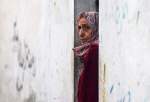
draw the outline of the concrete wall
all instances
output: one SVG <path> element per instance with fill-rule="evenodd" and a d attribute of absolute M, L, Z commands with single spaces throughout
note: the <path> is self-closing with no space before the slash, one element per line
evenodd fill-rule
<path fill-rule="evenodd" d="M 149 74 L 150 68 L 150 64 L 149 60 L 150 56 L 150 19 L 149 21 L 150 15 L 150 1 L 148 0 L 101 0 L 100 3 L 100 7 L 99 11 L 101 16 L 100 17 L 100 29 L 101 57 L 102 63 L 101 65 L 103 69 L 102 77 L 104 77 L 101 79 L 104 84 L 103 89 L 104 87 L 103 93 L 104 94 L 100 97 L 103 98 L 103 102 L 150 102 L 150 72 Z"/>
<path fill-rule="evenodd" d="M 72 50 L 74 43 L 73 41 L 74 37 L 74 1 L 72 0 L 0 0 L 0 102 L 73 102 L 73 54 Z"/>
<path fill-rule="evenodd" d="M 0 0 L 0 102 L 73 102 L 73 51 L 72 53 L 74 34 L 74 7 L 73 0 L 21 0 Z M 101 0 L 99 9 L 100 13 L 100 63 L 101 68 L 100 71 L 100 102 L 150 102 L 150 78 L 149 69 L 150 65 L 149 60 L 150 56 L 149 52 L 150 48 L 149 44 L 150 38 L 149 34 L 150 30 L 149 20 L 150 16 L 149 12 L 150 6 L 150 1 L 146 0 Z"/>

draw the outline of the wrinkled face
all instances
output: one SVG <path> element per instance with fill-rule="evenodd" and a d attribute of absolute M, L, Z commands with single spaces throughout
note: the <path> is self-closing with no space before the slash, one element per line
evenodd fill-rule
<path fill-rule="evenodd" d="M 88 22 L 85 18 L 81 18 L 78 22 L 78 32 L 80 40 L 84 43 L 85 42 L 89 41 L 92 35 L 92 30 L 88 24 Z"/>

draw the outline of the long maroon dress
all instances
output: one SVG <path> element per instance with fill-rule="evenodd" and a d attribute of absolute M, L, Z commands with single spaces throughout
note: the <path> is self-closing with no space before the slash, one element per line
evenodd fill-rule
<path fill-rule="evenodd" d="M 83 61 L 84 67 L 84 68 L 81 74 L 80 75 L 78 86 L 78 102 L 98 102 L 98 47 L 99 49 L 98 43 L 91 43 L 88 48 L 88 51 L 81 56 Z"/>

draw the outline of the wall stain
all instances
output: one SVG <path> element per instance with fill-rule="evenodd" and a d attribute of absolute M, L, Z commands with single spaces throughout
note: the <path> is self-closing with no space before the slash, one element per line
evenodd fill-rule
<path fill-rule="evenodd" d="M 56 6 L 56 1 L 54 1 L 54 6 Z"/>
<path fill-rule="evenodd" d="M 123 4 L 116 7 L 115 14 L 115 21 L 118 27 L 118 31 L 117 34 L 120 34 L 122 30 L 123 26 L 123 24 L 127 16 L 128 12 L 128 7 L 127 3 L 123 3 Z"/>
<path fill-rule="evenodd" d="M 16 20 L 13 24 L 14 28 L 17 26 L 17 22 Z"/>
<path fill-rule="evenodd" d="M 24 101 L 25 102 L 36 102 L 36 95 L 33 91 L 26 100 L 25 98 Z"/>
<path fill-rule="evenodd" d="M 128 91 L 128 102 L 131 102 L 131 93 L 132 92 Z"/>
<path fill-rule="evenodd" d="M 118 86 L 120 86 L 120 82 L 118 82 Z"/>
<path fill-rule="evenodd" d="M 25 69 L 29 68 L 29 69 L 33 68 L 34 63 L 35 61 L 35 57 L 32 55 L 28 46 L 25 42 L 24 45 L 19 48 L 18 55 L 18 63 L 21 68 Z"/>
<path fill-rule="evenodd" d="M 104 64 L 104 73 L 103 78 L 104 76 L 104 83 L 106 80 L 106 64 Z"/>
<path fill-rule="evenodd" d="M 32 55 L 30 50 L 27 44 L 24 42 L 23 44 L 21 43 L 17 45 L 19 46 L 18 49 L 17 55 L 18 53 L 17 57 L 18 63 L 19 68 L 21 68 L 23 72 L 22 72 L 21 76 L 18 76 L 21 81 L 20 80 L 20 85 L 17 83 L 16 87 L 18 91 L 22 90 L 23 86 L 24 78 L 24 74 L 28 68 L 29 70 L 30 68 L 31 73 L 32 71 L 32 76 L 35 77 L 36 75 L 36 71 L 34 70 L 36 70 L 34 66 L 35 61 L 35 57 Z M 32 67 L 33 70 L 31 70 Z"/>
<path fill-rule="evenodd" d="M 5 64 L 4 67 L 4 69 L 8 69 L 9 68 L 8 64 Z"/>
<path fill-rule="evenodd" d="M 18 49 L 17 50 L 17 54 L 18 66 L 23 69 L 25 70 L 27 68 L 33 68 L 33 66 L 35 62 L 35 58 L 31 52 L 29 46 L 28 48 L 28 44 L 25 42 L 21 42 L 18 35 L 14 35 L 13 37 L 13 41 L 16 42 L 16 45 Z"/>
<path fill-rule="evenodd" d="M 19 42 L 19 38 L 18 35 L 14 35 L 13 37 L 13 41 L 17 42 L 18 40 Z"/>
<path fill-rule="evenodd" d="M 122 97 L 122 98 L 117 101 L 118 102 L 131 102 L 131 92 L 129 90 L 128 93 Z"/>
<path fill-rule="evenodd" d="M 140 11 L 138 9 L 137 13 L 136 22 L 136 24 L 138 24 L 140 15 Z"/>
<path fill-rule="evenodd" d="M 14 33 L 13 40 L 15 42 L 17 42 L 19 40 L 17 27 L 17 22 L 16 20 L 13 24 Z"/>
<path fill-rule="evenodd" d="M 14 28 L 14 36 L 12 38 L 14 43 L 15 41 L 17 48 L 18 48 L 17 53 L 18 64 L 20 68 L 26 69 L 28 66 L 28 68 L 32 68 L 35 61 L 35 59 L 33 55 L 30 50 L 29 46 L 28 45 L 25 41 L 23 42 L 22 43 L 21 38 L 20 40 L 18 34 L 19 36 L 19 34 L 17 30 L 17 22 L 16 20 L 13 24 Z"/>
<path fill-rule="evenodd" d="M 16 88 L 17 92 L 21 92 L 23 88 L 23 83 L 21 83 L 18 79 L 16 83 Z"/>
<path fill-rule="evenodd" d="M 124 95 L 122 102 L 125 102 L 125 97 Z"/>
<path fill-rule="evenodd" d="M 112 85 L 110 89 L 110 94 L 111 94 L 114 88 L 114 85 Z"/>
<path fill-rule="evenodd" d="M 18 73 L 16 84 L 16 88 L 17 92 L 21 92 L 23 90 L 24 84 L 24 80 L 25 76 L 24 76 L 27 71 L 25 70 L 29 69 L 31 73 L 32 77 L 35 77 L 36 73 L 34 63 L 35 65 L 35 58 L 28 45 L 24 40 L 20 39 L 19 34 L 17 27 L 17 21 L 16 21 L 13 23 L 14 33 L 12 37 L 12 40 L 14 44 L 13 49 L 16 49 L 15 52 L 17 55 L 17 57 L 18 67 L 22 69 L 20 72 L 21 73 Z M 31 100 L 32 97 L 31 96 L 29 100 Z M 26 101 L 29 102 L 31 101 Z"/>
<path fill-rule="evenodd" d="M 138 86 L 140 86 L 140 82 L 138 80 L 137 85 Z"/>
<path fill-rule="evenodd" d="M 106 92 L 106 86 L 105 88 L 106 80 L 106 64 L 104 64 L 103 67 L 104 68 L 103 71 L 103 87 L 104 85 L 103 90 L 102 97 L 104 102 L 106 102 L 106 97 L 107 99 Z"/>

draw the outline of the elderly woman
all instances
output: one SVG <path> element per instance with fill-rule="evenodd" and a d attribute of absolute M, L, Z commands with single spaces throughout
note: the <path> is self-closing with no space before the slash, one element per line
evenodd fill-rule
<path fill-rule="evenodd" d="M 77 47 L 74 48 L 75 55 L 79 57 L 82 61 L 80 62 L 83 62 L 84 67 L 80 75 L 78 85 L 78 102 L 98 102 L 98 50 L 99 46 L 98 41 L 98 13 L 96 12 L 84 12 L 80 13 L 77 19 L 77 27 L 79 36 L 81 43 L 81 45 Z"/>

